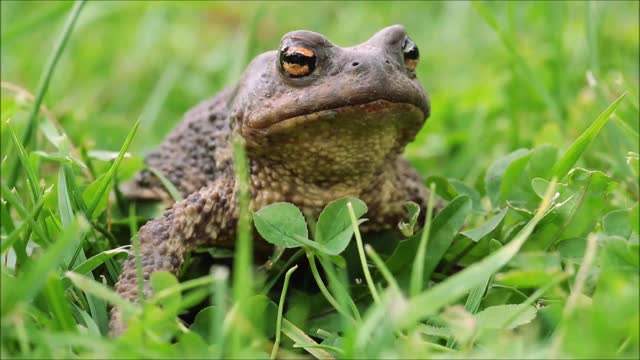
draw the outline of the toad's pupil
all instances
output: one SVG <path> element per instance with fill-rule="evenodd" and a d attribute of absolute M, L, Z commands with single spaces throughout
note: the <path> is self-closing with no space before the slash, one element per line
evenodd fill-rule
<path fill-rule="evenodd" d="M 415 60 L 419 58 L 419 51 L 417 47 L 414 47 L 405 52 L 405 58 L 413 60 Z"/>
<path fill-rule="evenodd" d="M 316 64 L 316 57 L 312 50 L 304 47 L 286 47 L 281 51 L 280 58 L 280 64 L 282 69 L 291 77 L 302 77 L 310 74 L 314 71 Z"/>
<path fill-rule="evenodd" d="M 292 53 L 294 54 L 289 54 L 285 55 L 285 61 L 290 63 L 301 64 L 306 64 L 312 61 L 313 59 L 314 58 L 298 53 Z"/>
<path fill-rule="evenodd" d="M 406 38 L 404 43 L 403 46 L 403 51 L 405 59 L 417 60 L 419 57 L 419 52 L 418 48 L 415 43 L 408 38 Z"/>

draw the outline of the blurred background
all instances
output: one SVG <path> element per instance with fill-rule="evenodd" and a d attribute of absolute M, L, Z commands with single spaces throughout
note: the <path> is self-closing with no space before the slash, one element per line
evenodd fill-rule
<path fill-rule="evenodd" d="M 28 160 L 20 158 L 12 141 L 9 118 L 19 137 L 24 134 L 31 103 L 26 93 L 36 93 L 41 76 L 72 7 L 72 1 L 0 1 L 0 6 L 0 76 L 2 83 L 0 110 L 0 167 L 2 171 L 2 247 L 19 237 L 4 199 L 15 182 L 22 200 L 34 217 L 40 212 L 31 183 L 53 188 L 57 195 L 46 198 L 40 218 L 60 245 L 72 238 L 61 228 L 80 212 L 78 204 L 89 203 L 98 208 L 100 235 L 93 231 L 75 249 L 79 261 L 130 242 L 130 219 L 152 217 L 161 212 L 125 211 L 114 205 L 102 216 L 108 200 L 97 189 L 107 189 L 111 178 L 104 175 L 137 119 L 142 121 L 117 175 L 122 182 L 142 166 L 143 155 L 158 144 L 188 109 L 227 86 L 232 86 L 255 55 L 278 47 L 281 36 L 291 30 L 306 29 L 322 33 L 338 46 L 350 46 L 363 42 L 383 27 L 402 23 L 421 51 L 418 77 L 431 97 L 432 115 L 418 137 L 406 150 L 406 155 L 423 176 L 447 177 L 460 193 L 472 195 L 477 222 L 491 215 L 491 192 L 505 198 L 493 203 L 494 212 L 507 201 L 511 210 L 498 230 L 475 240 L 459 235 L 444 257 L 446 263 L 436 281 L 487 254 L 516 235 L 540 202 L 532 186 L 534 177 L 550 178 L 557 148 L 563 153 L 615 98 L 627 94 L 613 116 L 576 164 L 595 173 L 581 172 L 560 189 L 565 196 L 580 194 L 536 230 L 513 269 L 500 274 L 512 274 L 512 285 L 496 282 L 482 301 L 483 307 L 515 304 L 528 297 L 516 287 L 529 291 L 557 275 L 572 278 L 583 256 L 588 233 L 603 231 L 602 250 L 590 277 L 580 306 L 570 318 L 562 316 L 564 299 L 582 289 L 562 284 L 544 299 L 536 327 L 519 338 L 511 331 L 475 348 L 479 358 L 544 357 L 540 351 L 559 324 L 567 326 L 565 348 L 568 357 L 582 358 L 612 356 L 638 357 L 638 239 L 639 67 L 639 1 L 334 2 L 87 1 L 50 82 L 44 102 L 90 169 L 72 167 L 53 150 L 50 121 L 41 121 L 38 144 L 30 143 Z M 104 335 L 107 327 L 106 304 L 84 301 L 83 289 L 62 293 L 62 285 L 47 279 L 60 287 L 60 297 L 29 299 L 46 280 L 28 268 L 55 269 L 58 256 L 27 258 L 26 251 L 34 248 L 29 227 L 25 226 L 25 241 L 15 242 L 13 248 L 24 252 L 16 277 L 11 279 L 4 263 L 1 269 L 3 289 L 17 283 L 20 291 L 12 292 L 16 311 L 1 320 L 0 358 L 18 348 L 24 358 L 41 358 L 52 348 L 57 358 L 68 358 L 72 348 L 59 337 L 45 337 L 59 326 L 48 318 L 49 309 L 68 302 L 76 311 L 70 325 L 83 314 L 88 330 L 75 334 L 93 358 L 112 353 L 114 358 L 130 358 L 151 349 L 152 343 L 135 336 L 123 340 L 126 346 L 95 347 L 99 327 Z M 303 320 L 323 299 L 293 292 L 296 303 L 286 317 Z M 545 150 L 534 153 L 544 161 L 522 163 L 507 175 L 505 156 L 520 148 Z M 117 259 L 109 259 L 94 273 L 112 284 L 118 273 Z M 372 342 L 371 357 L 399 357 L 404 352 L 381 352 L 395 338 L 388 336 L 380 344 Z M 339 327 L 329 317 L 312 320 L 314 325 Z M 19 182 L 7 180 L 10 169 L 18 169 Z M 68 195 L 83 196 L 73 210 Z M 549 241 L 563 240 L 559 249 L 548 250 Z M 23 335 L 33 338 L 34 352 L 23 351 L 29 346 Z M 184 342 L 189 350 L 204 351 L 206 347 Z M 12 218 L 25 225 L 22 212 Z M 441 353 L 463 357 L 471 347 L 459 353 Z M 400 349 L 415 357 L 413 348 Z M 514 200 L 523 200 L 523 207 L 514 206 Z M 65 176 L 67 168 L 79 176 Z"/>
<path fill-rule="evenodd" d="M 625 130 L 638 132 L 638 2 L 486 2 L 477 6 L 469 2 L 182 2 L 94 2 L 87 3 L 52 79 L 44 104 L 52 110 L 76 147 L 117 151 L 137 118 L 143 122 L 129 151 L 138 159 L 159 142 L 190 107 L 236 81 L 248 62 L 258 53 L 277 48 L 281 36 L 290 30 L 305 29 L 322 33 L 337 45 L 348 46 L 365 41 L 380 28 L 397 23 L 404 24 L 421 51 L 418 76 L 432 98 L 432 115 L 416 142 L 407 149 L 407 155 L 423 174 L 452 176 L 473 185 L 482 179 L 486 167 L 498 157 L 515 149 L 551 143 L 563 150 L 622 92 L 629 92 L 614 121 L 609 123 L 592 151 L 583 158 L 584 166 L 604 169 L 622 178 L 631 176 L 624 160 L 628 151 L 637 152 L 637 140 L 625 135 Z M 31 2 L 1 1 L 1 79 L 34 93 L 42 70 L 73 3 L 69 2 L 37 1 Z M 26 116 L 26 111 L 13 117 L 17 128 Z"/>

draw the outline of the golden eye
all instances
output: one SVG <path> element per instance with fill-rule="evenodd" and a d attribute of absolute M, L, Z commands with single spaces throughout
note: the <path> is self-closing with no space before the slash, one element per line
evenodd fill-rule
<path fill-rule="evenodd" d="M 407 36 L 404 40 L 402 48 L 405 64 L 406 68 L 410 71 L 414 72 L 419 62 L 419 51 L 417 45 Z"/>
<path fill-rule="evenodd" d="M 294 78 L 298 78 L 306 76 L 312 73 L 316 67 L 316 56 L 312 49 L 302 46 L 292 45 L 284 47 L 280 50 L 279 61 L 281 69 L 289 76 Z"/>

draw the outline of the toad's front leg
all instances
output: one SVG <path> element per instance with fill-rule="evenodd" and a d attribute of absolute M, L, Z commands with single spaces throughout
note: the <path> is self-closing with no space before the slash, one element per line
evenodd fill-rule
<path fill-rule="evenodd" d="M 222 246 L 232 245 L 235 237 L 235 225 L 237 221 L 237 211 L 233 179 L 222 179 L 176 203 L 159 218 L 147 222 L 139 231 L 145 298 L 152 296 L 149 280 L 152 273 L 158 271 L 167 271 L 173 274 L 177 274 L 182 266 L 185 254 L 197 246 L 208 244 Z M 129 301 L 136 302 L 138 298 L 138 290 L 134 255 L 130 254 L 124 265 L 118 281 L 115 285 L 116 292 Z M 117 336 L 126 330 L 120 309 L 116 307 L 111 309 L 110 332 L 112 336 Z"/>

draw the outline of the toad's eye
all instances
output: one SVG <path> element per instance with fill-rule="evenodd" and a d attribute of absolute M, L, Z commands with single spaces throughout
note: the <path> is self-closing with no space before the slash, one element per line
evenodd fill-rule
<path fill-rule="evenodd" d="M 407 36 L 404 40 L 402 48 L 405 64 L 405 65 L 408 70 L 413 72 L 417 66 L 419 62 L 419 50 L 416 44 Z"/>
<path fill-rule="evenodd" d="M 311 74 L 316 67 L 316 56 L 312 49 L 302 46 L 296 45 L 284 46 L 280 51 L 279 60 L 280 66 L 284 73 L 290 77 L 297 78 L 303 77 Z"/>

